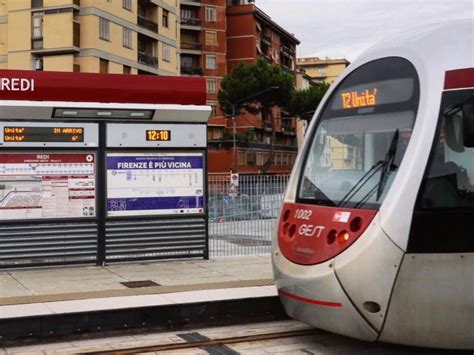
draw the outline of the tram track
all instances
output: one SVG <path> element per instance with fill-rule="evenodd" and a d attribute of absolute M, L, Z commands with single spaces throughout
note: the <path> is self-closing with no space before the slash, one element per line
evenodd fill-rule
<path fill-rule="evenodd" d="M 222 347 L 229 345 L 243 343 L 250 343 L 254 342 L 274 340 L 304 336 L 314 335 L 321 332 L 319 329 L 305 329 L 303 330 L 288 331 L 263 334 L 214 339 L 207 339 L 191 341 L 183 343 L 163 344 L 158 344 L 155 346 L 149 346 L 119 349 L 116 349 L 112 351 L 96 352 L 84 352 L 81 354 L 112 355 L 120 355 L 127 354 L 146 353 L 168 351 L 176 351 L 180 350 L 201 349 L 205 350 L 211 348 Z"/>

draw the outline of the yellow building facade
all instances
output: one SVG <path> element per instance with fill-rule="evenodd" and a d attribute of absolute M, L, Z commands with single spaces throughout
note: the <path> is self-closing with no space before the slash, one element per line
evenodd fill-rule
<path fill-rule="evenodd" d="M 179 75 L 180 71 L 179 48 L 180 39 L 179 18 L 179 0 L 2 0 L 0 4 L 0 69 L 13 69 L 78 72 L 140 74 Z"/>
<path fill-rule="evenodd" d="M 321 83 L 332 84 L 339 76 L 342 72 L 350 63 L 345 59 L 331 59 L 329 58 L 323 59 L 316 57 L 312 57 L 308 58 L 297 58 L 297 68 L 302 71 L 308 76 L 309 76 L 314 83 Z"/>

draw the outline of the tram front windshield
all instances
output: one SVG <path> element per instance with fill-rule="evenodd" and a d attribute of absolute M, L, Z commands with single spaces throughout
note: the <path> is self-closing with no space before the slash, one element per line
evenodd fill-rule
<path fill-rule="evenodd" d="M 369 63 L 357 69 L 344 80 L 323 109 L 316 129 L 310 142 L 311 146 L 306 155 L 298 196 L 301 202 L 330 206 L 350 208 L 375 209 L 379 207 L 391 184 L 400 165 L 411 137 L 417 111 L 419 98 L 419 86 L 415 68 L 407 61 L 400 58 L 388 58 Z"/>

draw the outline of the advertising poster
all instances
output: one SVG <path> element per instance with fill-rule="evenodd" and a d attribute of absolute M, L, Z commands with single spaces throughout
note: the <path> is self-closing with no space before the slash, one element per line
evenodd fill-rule
<path fill-rule="evenodd" d="M 0 220 L 18 220 L 41 219 L 95 217 L 96 213 L 95 166 L 95 154 L 30 154 L 2 153 L 0 157 Z"/>
<path fill-rule="evenodd" d="M 107 155 L 107 190 L 108 216 L 133 216 L 179 214 L 196 214 L 204 212 L 204 157 L 202 153 L 113 153 Z"/>

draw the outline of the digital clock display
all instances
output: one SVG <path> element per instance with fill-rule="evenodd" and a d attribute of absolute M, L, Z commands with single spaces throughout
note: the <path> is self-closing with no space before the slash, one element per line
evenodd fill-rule
<path fill-rule="evenodd" d="M 3 138 L 4 142 L 16 143 L 29 142 L 46 142 L 69 143 L 79 143 L 84 142 L 84 127 L 33 127 L 17 126 L 13 127 L 9 126 L 5 126 L 3 130 Z"/>
<path fill-rule="evenodd" d="M 147 130 L 146 133 L 146 140 L 149 141 L 158 141 L 156 142 L 163 141 L 171 141 L 171 131 L 169 130 Z"/>

